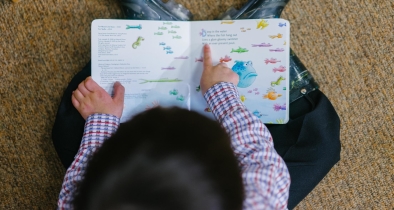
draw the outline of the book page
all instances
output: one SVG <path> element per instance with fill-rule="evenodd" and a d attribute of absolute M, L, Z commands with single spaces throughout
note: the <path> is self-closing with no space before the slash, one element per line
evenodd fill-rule
<path fill-rule="evenodd" d="M 183 108 L 190 109 L 190 94 L 189 81 L 186 80 L 190 72 L 189 60 L 190 42 L 190 22 L 184 22 L 152 21 L 134 20 L 96 20 L 92 22 L 92 78 L 109 93 L 112 93 L 113 84 L 118 80 L 125 88 L 125 107 L 122 116 L 121 122 L 127 121 L 134 115 L 151 108 L 158 106 L 168 107 L 171 106 L 178 106 Z"/>
<path fill-rule="evenodd" d="M 212 21 L 198 21 L 192 22 L 191 29 L 191 41 L 192 39 L 191 56 L 194 59 L 201 58 L 203 44 L 210 44 L 212 52 L 213 66 L 223 62 L 230 68 L 239 75 L 240 79 L 237 87 L 240 95 L 240 99 L 251 112 L 265 123 L 282 124 L 288 122 L 289 86 L 289 65 L 290 41 L 289 37 L 290 33 L 288 21 L 281 19 L 268 19 L 264 20 L 234 20 Z M 192 66 L 192 75 L 190 79 L 192 104 L 191 109 L 197 111 L 202 114 L 212 117 L 209 109 L 198 88 L 202 70 L 202 62 L 195 62 Z"/>
<path fill-rule="evenodd" d="M 265 123 L 281 124 L 288 122 L 289 86 L 289 26 L 289 22 L 282 19 L 274 19 L 258 20 L 250 19 L 248 20 L 197 21 L 190 22 L 182 21 L 109 20 L 95 20 L 92 24 L 92 78 L 109 93 L 112 93 L 112 87 L 115 81 L 119 81 L 126 87 L 125 106 L 121 123 L 142 111 L 158 106 L 177 106 L 196 111 L 206 116 L 214 118 L 201 93 L 199 84 L 203 68 L 203 44 L 211 45 L 213 65 L 223 62 L 240 76 L 238 87 L 241 100 L 252 113 Z"/>

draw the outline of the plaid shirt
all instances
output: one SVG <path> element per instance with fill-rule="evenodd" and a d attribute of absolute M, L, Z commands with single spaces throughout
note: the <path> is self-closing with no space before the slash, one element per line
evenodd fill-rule
<path fill-rule="evenodd" d="M 271 134 L 263 123 L 249 111 L 245 107 L 240 100 L 238 92 L 235 86 L 230 83 L 221 82 L 210 88 L 204 96 L 208 103 L 210 108 L 217 119 L 231 136 L 231 143 L 232 147 L 241 167 L 245 193 L 245 199 L 243 205 L 243 209 L 251 210 L 270 209 L 286 209 L 289 194 L 290 178 L 288 170 L 283 160 L 274 149 Z M 77 182 L 83 179 L 83 175 L 89 158 L 101 145 L 105 139 L 109 138 L 117 129 L 119 125 L 119 119 L 115 116 L 104 114 L 92 114 L 86 121 L 84 133 L 80 148 L 72 164 L 67 170 L 59 197 L 58 204 L 58 209 L 72 209 L 71 203 Z"/>

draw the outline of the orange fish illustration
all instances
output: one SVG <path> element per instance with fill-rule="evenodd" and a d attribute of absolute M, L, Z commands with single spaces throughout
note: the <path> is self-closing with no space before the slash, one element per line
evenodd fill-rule
<path fill-rule="evenodd" d="M 223 59 L 221 56 L 220 61 L 221 63 L 226 62 L 228 62 L 232 60 L 231 57 L 230 57 L 226 55 L 225 56 Z"/>
<path fill-rule="evenodd" d="M 267 94 L 263 95 L 263 99 L 276 100 L 277 98 L 283 96 L 280 94 L 276 93 L 276 92 L 273 88 L 269 88 L 267 91 Z"/>
<path fill-rule="evenodd" d="M 273 39 L 276 38 L 282 38 L 283 36 L 283 35 L 279 33 L 276 35 L 270 35 L 269 37 Z"/>

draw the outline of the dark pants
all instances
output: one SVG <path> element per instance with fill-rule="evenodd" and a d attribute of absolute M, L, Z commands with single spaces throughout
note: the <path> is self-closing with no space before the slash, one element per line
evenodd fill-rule
<path fill-rule="evenodd" d="M 294 208 L 322 179 L 327 174 L 334 164 L 338 162 L 340 157 L 339 126 L 339 118 L 331 104 L 324 94 L 317 90 L 312 92 L 308 95 L 294 102 L 290 106 L 291 119 L 287 124 L 281 125 L 267 125 L 273 137 L 275 148 L 287 164 L 291 178 L 290 193 L 288 207 L 290 209 Z M 53 143 L 63 165 L 67 169 L 71 164 L 79 148 L 84 128 L 85 121 L 71 103 L 71 94 L 84 79 L 91 75 L 91 63 L 89 62 L 72 80 L 65 91 L 60 104 L 52 132 Z"/>

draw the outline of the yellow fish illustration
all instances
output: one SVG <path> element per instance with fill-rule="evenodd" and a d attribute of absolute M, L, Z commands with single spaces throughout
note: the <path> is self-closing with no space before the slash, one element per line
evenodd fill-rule
<path fill-rule="evenodd" d="M 279 33 L 276 35 L 270 35 L 269 37 L 273 39 L 276 38 L 282 38 L 283 36 L 283 35 Z"/>
<path fill-rule="evenodd" d="M 268 22 L 262 19 L 263 20 L 260 20 L 257 24 L 257 29 L 260 29 L 258 28 L 263 29 L 265 28 L 269 25 Z"/>
<path fill-rule="evenodd" d="M 221 21 L 221 24 L 232 24 L 235 22 L 232 20 L 225 20 Z"/>
<path fill-rule="evenodd" d="M 246 96 L 245 95 L 241 95 L 240 98 L 240 99 L 243 103 L 246 99 Z"/>

